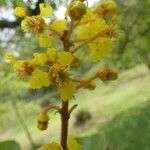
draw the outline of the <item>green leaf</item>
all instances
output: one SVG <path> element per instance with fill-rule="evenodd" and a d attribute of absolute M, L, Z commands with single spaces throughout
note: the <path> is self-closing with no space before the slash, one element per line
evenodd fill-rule
<path fill-rule="evenodd" d="M 0 142 L 0 150 L 21 150 L 20 146 L 16 141 L 10 140 L 11 141 L 6 141 Z"/>

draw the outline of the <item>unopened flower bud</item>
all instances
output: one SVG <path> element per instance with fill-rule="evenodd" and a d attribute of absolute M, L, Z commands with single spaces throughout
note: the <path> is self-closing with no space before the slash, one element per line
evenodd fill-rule
<path fill-rule="evenodd" d="M 79 58 L 74 55 L 73 54 L 73 59 L 72 64 L 76 65 L 80 65 L 80 61 Z"/>
<path fill-rule="evenodd" d="M 86 12 L 87 7 L 86 6 L 83 2 L 79 1 L 76 1 L 72 4 L 71 5 L 68 11 L 69 16 L 73 19 L 78 20 L 82 18 Z"/>
<path fill-rule="evenodd" d="M 118 78 L 118 74 L 115 70 L 109 69 L 107 69 L 107 79 L 110 80 L 116 80 Z"/>
<path fill-rule="evenodd" d="M 111 1 L 106 1 L 108 2 L 103 2 L 98 4 L 95 9 L 95 13 L 96 13 L 101 16 L 113 16 L 117 11 L 117 6 L 115 2 Z"/>
<path fill-rule="evenodd" d="M 98 77 L 103 81 L 107 80 L 107 69 L 105 68 L 103 68 L 99 70 L 98 73 Z"/>
<path fill-rule="evenodd" d="M 100 69 L 98 72 L 98 76 L 102 81 L 109 80 L 114 80 L 118 78 L 118 74 L 115 70 L 108 68 L 102 68 L 104 69 Z"/>
<path fill-rule="evenodd" d="M 37 121 L 37 128 L 40 130 L 46 130 L 48 126 L 49 117 L 48 116 L 46 112 L 43 112 L 39 114 Z"/>
<path fill-rule="evenodd" d="M 96 88 L 96 84 L 91 82 L 92 83 L 89 83 L 83 87 L 90 90 L 94 90 Z"/>

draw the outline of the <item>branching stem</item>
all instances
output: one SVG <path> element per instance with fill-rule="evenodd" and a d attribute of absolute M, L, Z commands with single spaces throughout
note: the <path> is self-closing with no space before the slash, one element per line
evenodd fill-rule
<path fill-rule="evenodd" d="M 50 109 L 54 109 L 58 111 L 59 113 L 61 110 L 62 109 L 58 106 L 49 104 L 44 110 L 45 111 L 42 111 L 47 113 Z"/>
<path fill-rule="evenodd" d="M 68 108 L 69 106 L 69 102 L 67 101 L 63 102 L 65 101 L 62 101 L 62 106 L 60 111 L 61 117 L 61 138 L 60 142 L 63 149 L 63 150 L 67 150 L 67 142 L 68 132 L 69 116 L 69 112 Z M 63 47 L 64 51 L 69 51 L 71 45 L 70 44 L 70 37 L 73 30 L 73 21 L 71 21 L 70 27 L 68 31 L 67 33 L 66 31 L 66 36 L 64 33 L 64 36 L 62 40 L 63 42 Z"/>
<path fill-rule="evenodd" d="M 99 37 L 101 36 L 102 37 L 108 37 L 112 35 L 108 35 L 111 33 L 109 32 L 112 32 L 107 26 L 103 28 L 101 29 L 103 30 L 101 30 L 95 35 L 87 40 L 81 44 L 79 45 L 71 51 L 72 54 L 76 53 L 78 50 L 85 46 L 89 43 L 93 41 Z"/>
<path fill-rule="evenodd" d="M 90 77 L 91 78 L 84 80 L 86 81 L 81 82 L 81 84 L 76 88 L 78 89 L 82 88 L 85 84 L 86 85 L 94 80 L 98 77 L 96 73 L 94 76 Z"/>
<path fill-rule="evenodd" d="M 74 109 L 79 105 L 77 104 L 76 104 L 72 106 L 69 111 L 69 117 L 70 115 Z"/>

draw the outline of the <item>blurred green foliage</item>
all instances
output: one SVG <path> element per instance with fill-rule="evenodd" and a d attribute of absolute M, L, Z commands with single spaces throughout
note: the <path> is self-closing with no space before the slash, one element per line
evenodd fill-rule
<path fill-rule="evenodd" d="M 118 64 L 120 68 L 128 68 L 138 65 L 136 64 L 144 63 L 150 66 L 150 56 L 149 52 L 150 34 L 150 25 L 149 27 L 150 21 L 149 17 L 150 13 L 150 9 L 148 7 L 150 4 L 150 0 L 143 0 L 145 1 L 137 0 L 131 0 L 133 1 L 127 0 L 125 1 L 121 0 L 117 0 L 117 1 L 119 5 L 119 18 L 118 16 L 119 23 L 118 28 L 120 31 L 120 35 L 118 43 L 114 49 L 113 53 L 112 51 L 112 56 L 110 56 L 110 61 L 111 59 L 115 61 L 115 64 Z"/>
<path fill-rule="evenodd" d="M 103 124 L 100 129 L 98 133 L 78 138 L 80 143 L 83 145 L 83 150 L 107 150 L 105 149 L 114 150 L 149 150 L 150 146 L 149 140 L 150 138 L 150 133 L 149 135 L 150 129 L 150 122 L 148 118 L 150 117 L 150 110 L 149 112 L 150 106 L 150 101 L 147 101 L 141 105 L 129 110 L 123 112 L 117 115 L 111 120 Z"/>
<path fill-rule="evenodd" d="M 0 149 L 3 150 L 10 150 L 8 149 L 15 150 L 21 150 L 19 144 L 15 141 L 3 141 L 5 142 L 0 142 Z"/>

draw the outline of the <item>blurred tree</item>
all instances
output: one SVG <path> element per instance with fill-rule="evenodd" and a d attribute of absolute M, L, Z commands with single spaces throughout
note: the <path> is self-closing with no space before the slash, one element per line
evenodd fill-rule
<path fill-rule="evenodd" d="M 150 41 L 150 20 L 149 18 L 150 14 L 150 10 L 149 8 L 150 4 L 150 0 L 143 0 L 145 1 L 137 0 L 131 0 L 133 1 L 128 0 L 124 1 L 125 0 L 116 0 L 119 5 L 119 12 L 120 14 L 118 19 L 119 21 L 119 29 L 122 30 L 122 34 L 120 35 L 120 39 L 117 46 L 116 46 L 114 51 L 112 54 L 113 58 L 116 62 L 120 62 L 121 60 L 120 66 L 127 68 L 131 67 L 137 64 L 138 63 L 146 63 L 149 67 L 150 65 L 149 45 Z"/>

